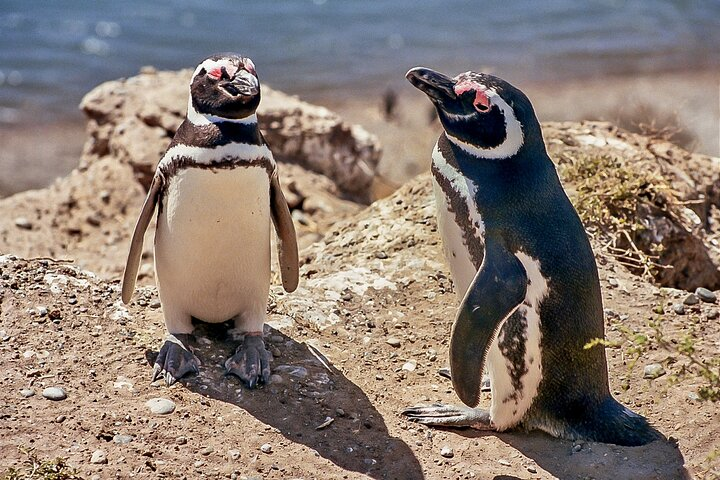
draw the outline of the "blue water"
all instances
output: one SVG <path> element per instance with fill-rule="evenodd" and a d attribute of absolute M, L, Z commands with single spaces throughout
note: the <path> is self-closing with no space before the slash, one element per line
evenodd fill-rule
<path fill-rule="evenodd" d="M 102 81 L 135 75 L 144 64 L 166 69 L 193 67 L 210 52 L 235 51 L 253 57 L 262 81 L 286 91 L 312 98 L 379 95 L 388 88 L 404 88 L 404 71 L 421 63 L 453 74 L 470 69 L 489 69 L 513 81 L 542 82 L 610 75 L 720 68 L 720 1 L 664 0 L 550 0 L 546 1 L 376 0 L 278 0 L 249 2 L 227 0 L 179 1 L 115 0 L 1 0 L 0 5 L 0 124 L 41 117 L 47 119 L 78 115 L 77 106 L 83 94 Z"/>

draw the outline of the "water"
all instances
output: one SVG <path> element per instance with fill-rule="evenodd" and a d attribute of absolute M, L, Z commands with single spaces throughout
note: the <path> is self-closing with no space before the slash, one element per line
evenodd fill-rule
<path fill-rule="evenodd" d="M 0 123 L 79 116 L 77 106 L 84 93 L 103 81 L 136 74 L 144 64 L 168 70 L 194 66 L 209 53 L 232 50 L 253 57 L 263 82 L 310 99 L 375 96 L 390 88 L 403 88 L 405 71 L 415 65 L 427 65 L 453 74 L 470 69 L 489 69 L 513 81 L 543 82 L 611 75 L 716 69 L 720 66 L 720 1 L 664 0 L 524 1 L 398 0 L 281 0 L 248 2 L 232 0 L 179 1 L 109 0 L 60 0 L 50 1 L 2 0 L 0 7 Z"/>

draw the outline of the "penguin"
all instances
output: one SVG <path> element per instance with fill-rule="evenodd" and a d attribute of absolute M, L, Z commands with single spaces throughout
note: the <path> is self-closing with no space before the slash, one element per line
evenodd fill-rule
<path fill-rule="evenodd" d="M 122 301 L 129 304 L 133 293 L 140 261 L 145 232 L 157 208 L 157 223 L 154 245 L 156 280 L 168 335 L 161 348 L 153 369 L 152 381 L 163 378 L 169 386 L 185 375 L 199 372 L 200 361 L 189 348 L 193 330 L 192 318 L 211 323 L 220 323 L 232 319 L 236 328 L 245 333 L 243 342 L 225 363 L 226 372 L 237 376 L 251 388 L 269 379 L 271 355 L 266 349 L 262 336 L 270 284 L 270 222 L 274 224 L 277 233 L 282 282 L 286 292 L 293 292 L 298 284 L 299 270 L 296 234 L 288 206 L 279 183 L 276 162 L 258 127 L 256 111 L 261 98 L 259 81 L 252 59 L 229 53 L 210 56 L 198 65 L 191 78 L 187 114 L 158 165 L 134 230 L 122 282 Z"/>
<path fill-rule="evenodd" d="M 481 73 L 467 72 L 452 78 L 428 68 L 418 67 L 407 72 L 406 79 L 431 99 L 444 129 L 432 153 L 432 177 L 443 247 L 461 303 L 451 331 L 450 346 L 451 379 L 456 393 L 465 406 L 437 405 L 410 407 L 403 412 L 409 419 L 426 425 L 468 427 L 501 432 L 513 428 L 541 430 L 559 438 L 609 443 L 626 446 L 644 445 L 660 437 L 646 419 L 618 403 L 610 393 L 605 353 L 602 347 L 584 348 L 591 340 L 604 337 L 603 307 L 597 266 L 584 227 L 564 191 L 553 164 L 546 151 L 541 128 L 528 97 L 503 79 Z M 478 408 L 484 368 L 489 372 L 492 399 L 489 410 Z"/>

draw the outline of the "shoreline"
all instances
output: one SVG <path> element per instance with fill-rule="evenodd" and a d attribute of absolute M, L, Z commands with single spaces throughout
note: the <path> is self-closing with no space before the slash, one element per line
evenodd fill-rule
<path fill-rule="evenodd" d="M 590 80 L 570 80 L 561 84 L 544 82 L 518 85 L 530 98 L 541 121 L 605 120 L 613 122 L 626 129 L 639 131 L 638 124 L 655 124 L 653 128 L 680 127 L 690 133 L 673 139 L 688 150 L 720 157 L 720 71 L 701 71 L 690 74 L 674 72 L 651 75 L 613 76 Z M 401 185 L 428 167 L 431 149 L 440 131 L 439 125 L 432 121 L 432 107 L 425 97 L 409 85 L 394 91 L 396 107 L 392 118 L 388 119 L 383 112 L 383 90 L 344 98 L 337 92 L 298 94 L 301 99 L 333 110 L 349 123 L 358 123 L 377 136 L 383 149 L 380 174 L 391 188 Z M 77 113 L 57 120 L 0 124 L 0 141 L 6 147 L 0 157 L 0 170 L 10 173 L 0 180 L 0 198 L 25 190 L 45 187 L 77 166 L 85 139 L 85 120 L 81 112 Z"/>

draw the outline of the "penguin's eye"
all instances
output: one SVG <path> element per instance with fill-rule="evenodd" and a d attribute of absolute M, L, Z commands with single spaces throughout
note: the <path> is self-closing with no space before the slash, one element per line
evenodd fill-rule
<path fill-rule="evenodd" d="M 491 107 L 487 104 L 480 103 L 478 102 L 474 102 L 474 106 L 477 111 L 481 113 L 485 113 L 489 111 Z"/>

